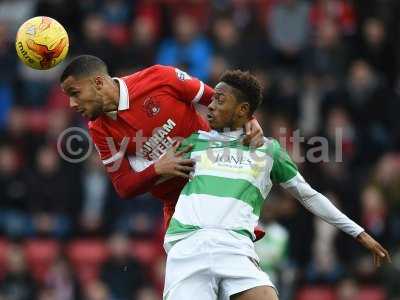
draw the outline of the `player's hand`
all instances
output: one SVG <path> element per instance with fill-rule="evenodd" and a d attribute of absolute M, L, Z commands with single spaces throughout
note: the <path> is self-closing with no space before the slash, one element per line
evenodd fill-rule
<path fill-rule="evenodd" d="M 177 150 L 180 144 L 181 143 L 177 143 L 166 152 L 154 165 L 156 173 L 159 175 L 170 176 L 177 176 L 185 178 L 190 178 L 190 172 L 194 171 L 194 167 L 195 161 L 191 159 L 184 158 L 184 154 L 190 152 L 194 145 L 190 145 L 178 151 Z"/>
<path fill-rule="evenodd" d="M 362 233 L 358 235 L 356 239 L 366 248 L 373 254 L 374 265 L 377 267 L 381 266 L 382 262 L 386 261 L 390 263 L 391 263 L 391 260 L 389 252 L 374 239 L 368 234 L 366 232 L 362 232 Z"/>
<path fill-rule="evenodd" d="M 266 233 L 264 229 L 264 228 L 259 225 L 257 225 L 254 229 L 254 233 L 256 238 L 255 238 L 254 242 L 261 240 L 265 235 Z"/>
<path fill-rule="evenodd" d="M 244 145 L 249 146 L 256 148 L 262 146 L 264 143 L 264 136 L 263 131 L 260 125 L 256 119 L 252 117 L 252 119 L 248 121 L 245 125 L 245 138 L 243 139 L 243 143 Z"/>

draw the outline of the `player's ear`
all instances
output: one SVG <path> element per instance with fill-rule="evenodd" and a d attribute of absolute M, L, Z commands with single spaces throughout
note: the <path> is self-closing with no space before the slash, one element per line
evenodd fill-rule
<path fill-rule="evenodd" d="M 243 117 L 246 116 L 250 115 L 250 106 L 248 102 L 243 102 L 239 104 L 239 110 L 238 112 L 239 116 Z"/>
<path fill-rule="evenodd" d="M 95 87 L 98 91 L 99 90 L 103 87 L 104 82 L 102 81 L 104 80 L 101 76 L 97 76 L 94 79 Z"/>

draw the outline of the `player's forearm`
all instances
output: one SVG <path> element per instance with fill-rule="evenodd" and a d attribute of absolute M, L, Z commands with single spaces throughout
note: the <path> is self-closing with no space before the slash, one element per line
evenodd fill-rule
<path fill-rule="evenodd" d="M 151 190 L 151 189 L 159 178 L 154 169 L 154 165 L 150 165 L 149 167 L 140 172 L 131 171 L 119 176 L 115 176 L 112 180 L 113 185 L 115 189 L 119 196 L 124 199 L 134 197 L 141 194 L 145 193 Z"/>
<path fill-rule="evenodd" d="M 280 184 L 285 188 L 311 212 L 335 227 L 354 237 L 356 237 L 365 230 L 345 215 L 338 209 L 323 195 L 312 188 L 299 173 L 293 178 L 286 183 Z"/>

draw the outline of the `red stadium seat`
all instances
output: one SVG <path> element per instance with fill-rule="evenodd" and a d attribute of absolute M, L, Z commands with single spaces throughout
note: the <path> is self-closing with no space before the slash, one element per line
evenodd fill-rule
<path fill-rule="evenodd" d="M 31 271 L 32 277 L 41 282 L 43 282 L 47 273 L 54 262 L 58 256 L 60 252 L 60 246 L 58 242 L 54 240 L 42 240 L 29 240 L 24 243 L 24 252 L 26 257 L 27 263 Z"/>
<path fill-rule="evenodd" d="M 331 288 L 327 287 L 319 286 L 315 286 L 317 287 L 305 287 L 300 290 L 297 295 L 296 300 L 334 300 L 336 299 L 334 291 Z"/>
<path fill-rule="evenodd" d="M 5 273 L 7 257 L 8 245 L 9 244 L 7 240 L 3 239 L 0 239 L 0 280 L 4 277 Z"/>
<path fill-rule="evenodd" d="M 67 254 L 72 263 L 73 267 L 76 272 L 80 282 L 84 285 L 98 278 L 101 265 L 108 257 L 108 249 L 104 241 L 98 240 L 94 240 L 77 240 L 70 243 L 67 249 Z"/>
<path fill-rule="evenodd" d="M 365 287 L 361 288 L 361 289 L 358 296 L 358 300 L 384 300 L 386 299 L 386 295 L 384 290 L 381 288 L 380 287 L 368 286 L 369 287 Z"/>
<path fill-rule="evenodd" d="M 132 256 L 138 260 L 140 262 L 145 265 L 150 265 L 160 256 L 161 256 L 163 250 L 162 249 L 159 243 L 151 240 L 132 240 L 130 245 L 131 249 Z"/>

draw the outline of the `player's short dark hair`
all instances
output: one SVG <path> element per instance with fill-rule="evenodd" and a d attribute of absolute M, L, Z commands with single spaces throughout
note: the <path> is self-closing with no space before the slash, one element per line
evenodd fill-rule
<path fill-rule="evenodd" d="M 92 75 L 96 73 L 101 73 L 108 74 L 108 70 L 107 66 L 104 61 L 99 58 L 95 56 L 89 55 L 81 55 L 74 58 L 67 66 L 64 70 L 60 78 L 61 83 L 65 81 L 69 76 L 78 77 L 83 77 Z"/>
<path fill-rule="evenodd" d="M 259 82 L 256 77 L 251 74 L 247 71 L 235 70 L 227 71 L 222 74 L 219 81 L 225 83 L 234 88 L 234 92 L 237 100 L 243 102 L 248 102 L 250 106 L 250 114 L 253 114 L 254 112 L 262 102 L 262 88 Z"/>

